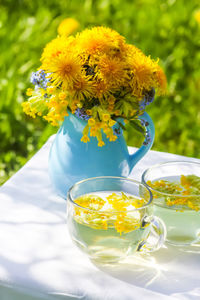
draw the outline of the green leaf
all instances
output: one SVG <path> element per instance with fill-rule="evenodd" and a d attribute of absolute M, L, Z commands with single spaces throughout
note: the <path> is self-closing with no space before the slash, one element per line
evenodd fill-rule
<path fill-rule="evenodd" d="M 139 132 L 140 132 L 144 137 L 146 132 L 145 127 L 143 127 L 140 123 L 140 121 L 136 120 L 132 120 L 131 119 L 130 124 L 135 130 Z"/>
<path fill-rule="evenodd" d="M 125 130 L 126 130 L 126 127 L 119 121 L 117 121 L 117 122 L 122 129 Z"/>

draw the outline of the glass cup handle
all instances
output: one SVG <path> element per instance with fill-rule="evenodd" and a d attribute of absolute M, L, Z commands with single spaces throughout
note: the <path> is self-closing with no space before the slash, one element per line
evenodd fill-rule
<path fill-rule="evenodd" d="M 156 251 L 161 248 L 164 243 L 166 236 L 166 228 L 164 222 L 159 218 L 155 216 L 154 216 L 151 221 L 150 227 L 151 225 L 150 231 L 146 239 L 141 242 L 138 247 L 137 251 L 143 252 L 152 252 Z"/>

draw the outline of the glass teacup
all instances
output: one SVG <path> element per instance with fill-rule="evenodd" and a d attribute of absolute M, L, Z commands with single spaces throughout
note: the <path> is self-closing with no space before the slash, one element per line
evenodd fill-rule
<path fill-rule="evenodd" d="M 108 176 L 91 178 L 79 182 L 72 186 L 68 193 L 67 200 L 67 205 L 68 227 L 72 239 L 78 247 L 88 254 L 89 257 L 96 262 L 105 263 L 116 262 L 137 251 L 153 251 L 157 250 L 163 245 L 165 237 L 165 228 L 163 222 L 158 218 L 153 216 L 152 194 L 146 186 L 139 182 L 133 180 L 120 177 L 113 177 Z"/>
<path fill-rule="evenodd" d="M 191 162 L 178 161 L 176 162 L 169 162 L 153 166 L 145 171 L 142 176 L 142 182 L 151 189 L 153 196 L 153 201 L 155 205 L 154 210 L 154 214 L 162 219 L 166 225 L 167 233 L 166 241 L 174 245 L 190 245 L 200 243 L 200 164 Z"/>

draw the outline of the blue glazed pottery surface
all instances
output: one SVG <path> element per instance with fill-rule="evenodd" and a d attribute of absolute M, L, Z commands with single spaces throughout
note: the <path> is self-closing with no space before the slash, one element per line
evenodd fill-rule
<path fill-rule="evenodd" d="M 118 136 L 117 140 L 113 142 L 110 142 L 103 133 L 103 139 L 106 145 L 102 147 L 98 147 L 96 138 L 90 136 L 90 142 L 86 143 L 81 142 L 82 132 L 86 124 L 86 121 L 80 119 L 70 113 L 68 117 L 66 117 L 56 136 L 51 148 L 49 158 L 49 173 L 53 184 L 57 192 L 61 197 L 66 198 L 68 189 L 75 183 L 86 178 L 100 176 L 120 176 L 127 177 L 135 165 L 145 154 L 152 147 L 155 132 L 153 123 L 147 112 L 138 118 L 146 122 L 147 136 L 151 136 L 151 141 L 145 145 L 144 144 L 132 155 L 129 154 L 125 140 L 122 133 Z"/>

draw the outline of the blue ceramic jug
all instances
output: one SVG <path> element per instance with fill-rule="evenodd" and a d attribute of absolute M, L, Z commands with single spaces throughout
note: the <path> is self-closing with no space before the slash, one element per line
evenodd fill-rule
<path fill-rule="evenodd" d="M 146 125 L 146 139 L 142 146 L 133 154 L 129 154 L 128 149 L 123 134 L 119 135 L 116 141 L 110 142 L 103 133 L 103 139 L 106 145 L 102 147 L 98 147 L 96 138 L 92 137 L 90 138 L 90 142 L 86 143 L 81 142 L 82 132 L 87 122 L 70 113 L 68 117 L 66 117 L 56 136 L 51 148 L 49 158 L 49 173 L 53 184 L 57 192 L 61 197 L 66 198 L 68 189 L 76 182 L 90 177 L 103 176 L 120 176 L 127 177 L 130 173 L 132 169 L 136 164 L 146 153 L 152 147 L 155 132 L 153 122 L 146 112 L 138 118 Z"/>

